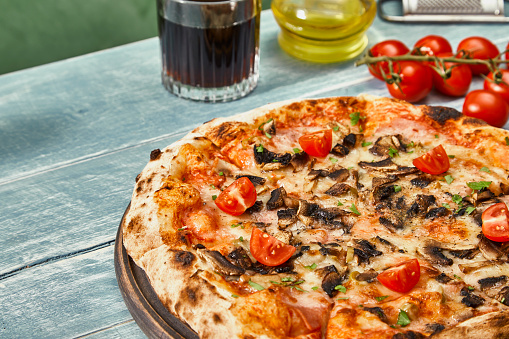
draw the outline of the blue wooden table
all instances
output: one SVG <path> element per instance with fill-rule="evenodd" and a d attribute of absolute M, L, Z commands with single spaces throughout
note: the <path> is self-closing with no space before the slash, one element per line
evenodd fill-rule
<path fill-rule="evenodd" d="M 56 338 L 79 337 L 138 338 L 144 336 L 125 306 L 115 278 L 113 252 L 116 232 L 123 213 L 128 204 L 136 176 L 148 162 L 151 149 L 165 147 L 198 125 L 214 117 L 232 115 L 272 102 L 295 98 L 355 95 L 365 92 L 377 95 L 388 95 L 384 84 L 371 77 L 365 66 L 356 68 L 352 63 L 320 65 L 303 62 L 289 57 L 277 45 L 278 28 L 269 10 L 262 13 L 260 82 L 254 92 L 242 100 L 221 104 L 208 104 L 179 99 L 165 91 L 160 81 L 160 65 L 159 46 L 156 38 L 27 70 L 0 76 L 0 338 Z M 509 27 L 505 25 L 468 24 L 464 25 L 406 25 L 383 22 L 377 18 L 367 34 L 371 44 L 390 38 L 400 39 L 411 47 L 418 38 L 428 34 L 439 34 L 449 39 L 454 48 L 465 36 L 479 35 L 489 38 L 503 51 L 509 39 Z M 423 103 L 448 105 L 460 109 L 463 100 L 432 94 Z M 481 88 L 481 80 L 476 80 L 471 89 Z"/>

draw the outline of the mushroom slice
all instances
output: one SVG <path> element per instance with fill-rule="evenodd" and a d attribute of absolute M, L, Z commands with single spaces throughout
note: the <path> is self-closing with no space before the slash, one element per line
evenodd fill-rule
<path fill-rule="evenodd" d="M 356 148 L 355 147 L 357 142 L 357 138 L 356 134 L 351 133 L 347 135 L 346 135 L 343 140 L 343 145 L 350 149 Z"/>
<path fill-rule="evenodd" d="M 267 135 L 273 136 L 276 135 L 276 127 L 275 120 L 271 118 L 266 122 L 265 122 L 258 128 L 260 129 Z"/>
<path fill-rule="evenodd" d="M 331 153 L 337 156 L 342 157 L 343 157 L 349 154 L 350 152 L 349 148 L 339 143 L 335 145 L 330 152 Z"/>
<path fill-rule="evenodd" d="M 293 155 L 291 160 L 290 163 L 294 168 L 294 172 L 299 172 L 303 170 L 306 166 L 306 165 L 309 161 L 309 155 L 304 152 L 300 152 Z"/>
<path fill-rule="evenodd" d="M 377 162 L 368 162 L 362 161 L 358 163 L 359 166 L 364 169 L 371 170 L 376 170 L 380 171 L 387 170 L 393 170 L 397 169 L 397 164 L 394 163 L 390 157 L 389 157 Z"/>
<path fill-rule="evenodd" d="M 331 265 L 317 270 L 318 275 L 324 275 L 321 286 L 323 290 L 328 296 L 332 298 L 340 291 L 336 289 L 337 286 L 342 284 L 345 279 L 348 267 L 343 267 L 340 273 L 334 265 Z"/>
<path fill-rule="evenodd" d="M 422 175 L 409 181 L 414 186 L 420 188 L 424 188 L 426 187 L 435 180 L 435 178 L 429 175 Z"/>
<path fill-rule="evenodd" d="M 306 178 L 306 180 L 310 180 L 308 181 L 314 180 L 319 177 L 325 177 L 329 176 L 330 172 L 328 170 L 322 169 L 312 169 L 308 174 Z"/>
<path fill-rule="evenodd" d="M 252 264 L 253 264 L 246 250 L 242 247 L 238 247 L 228 254 L 227 259 L 233 264 L 238 267 L 242 268 L 246 270 L 251 268 Z"/>
<path fill-rule="evenodd" d="M 344 183 L 336 183 L 323 193 L 332 196 L 339 196 L 349 192 L 356 193 L 356 190 L 350 186 Z"/>
<path fill-rule="evenodd" d="M 437 207 L 439 208 L 435 208 L 431 209 L 426 213 L 425 218 L 426 219 L 433 219 L 446 216 L 450 214 L 450 211 L 445 207 Z"/>
<path fill-rule="evenodd" d="M 500 259 L 504 257 L 507 259 L 509 248 L 509 243 L 500 243 L 492 241 L 487 238 L 483 235 L 481 235 L 481 239 L 478 245 L 480 250 L 484 257 L 488 260 L 496 260 Z"/>
<path fill-rule="evenodd" d="M 285 205 L 284 200 L 286 196 L 286 192 L 284 188 L 282 187 L 278 187 L 280 188 L 275 189 L 271 192 L 271 196 L 270 198 L 267 202 L 266 207 L 268 210 L 275 210 L 284 206 Z"/>
<path fill-rule="evenodd" d="M 372 193 L 375 204 L 377 204 L 381 202 L 382 201 L 388 200 L 390 197 L 396 193 L 395 186 L 396 185 L 382 185 L 375 187 Z"/>
<path fill-rule="evenodd" d="M 480 205 L 480 204 L 491 200 L 496 198 L 495 194 L 489 190 L 485 189 L 481 191 L 476 191 L 472 194 L 472 198 L 473 202 L 476 207 Z"/>
<path fill-rule="evenodd" d="M 481 291 L 485 292 L 488 296 L 493 297 L 497 294 L 497 290 L 501 287 L 506 285 L 508 280 L 508 278 L 505 274 L 497 277 L 491 277 L 485 278 L 478 280 L 479 286 L 480 284 Z"/>
<path fill-rule="evenodd" d="M 346 180 L 347 180 L 350 175 L 349 171 L 347 169 L 343 168 L 339 168 L 339 169 L 334 170 L 329 173 L 328 177 L 336 181 L 337 182 L 342 182 Z"/>
<path fill-rule="evenodd" d="M 389 216 L 391 217 L 379 217 L 379 223 L 385 227 L 390 231 L 393 233 L 404 228 L 404 225 L 402 220 L 393 216 Z"/>
<path fill-rule="evenodd" d="M 239 276 L 245 273 L 245 269 L 244 269 L 233 264 L 229 261 L 218 251 L 213 251 L 204 249 L 202 250 L 198 250 L 198 252 L 201 256 L 203 258 L 213 266 L 216 271 L 224 275 L 233 276 Z"/>
<path fill-rule="evenodd" d="M 492 266 L 502 265 L 504 263 L 501 261 L 481 261 L 483 262 L 479 262 L 464 264 L 458 264 L 458 267 L 462 273 L 467 274 L 469 274 L 480 269 L 487 269 Z"/>
<path fill-rule="evenodd" d="M 285 209 L 279 210 L 277 212 L 278 219 L 278 223 L 279 227 L 284 229 L 285 228 L 290 225 L 294 223 L 298 220 L 297 215 L 297 209 L 291 208 L 287 209 Z"/>
<path fill-rule="evenodd" d="M 509 306 L 509 286 L 505 286 L 499 291 L 495 297 L 498 301 L 507 306 Z"/>
<path fill-rule="evenodd" d="M 372 180 L 372 188 L 377 188 L 375 187 L 381 186 L 386 184 L 395 182 L 400 179 L 398 177 L 394 175 L 389 175 L 391 176 L 383 177 L 374 177 Z"/>
<path fill-rule="evenodd" d="M 374 282 L 378 274 L 379 273 L 372 269 L 372 268 L 364 272 L 356 274 L 356 275 L 352 278 L 357 281 L 367 282 L 369 283 Z"/>
<path fill-rule="evenodd" d="M 442 252 L 442 248 L 438 247 L 438 243 L 435 241 L 427 241 L 422 249 L 418 249 L 418 252 L 424 257 L 432 264 L 437 264 L 443 266 L 450 266 L 453 264 L 453 260 L 445 256 Z"/>
<path fill-rule="evenodd" d="M 255 160 L 259 167 L 263 170 L 274 170 L 279 169 L 285 167 L 289 165 L 292 159 L 292 154 L 288 153 L 278 153 L 272 152 L 267 149 L 260 144 L 258 145 L 254 144 L 254 156 Z"/>
<path fill-rule="evenodd" d="M 237 179 L 244 177 L 248 178 L 253 184 L 254 186 L 263 185 L 266 181 L 266 179 L 265 178 L 252 175 L 237 175 L 236 178 Z"/>
<path fill-rule="evenodd" d="M 380 156 L 385 156 L 389 155 L 391 148 L 395 150 L 400 151 L 406 152 L 406 145 L 401 142 L 401 135 L 388 135 L 384 136 L 378 138 L 374 145 L 369 150 L 372 154 Z"/>

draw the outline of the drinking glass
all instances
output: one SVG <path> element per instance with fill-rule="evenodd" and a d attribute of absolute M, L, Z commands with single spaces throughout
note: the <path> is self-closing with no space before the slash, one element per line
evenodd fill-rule
<path fill-rule="evenodd" d="M 210 102 L 222 102 L 238 99 L 248 94 L 256 87 L 259 75 L 259 35 L 261 0 L 226 0 L 221 1 L 183 0 L 157 0 L 158 23 L 162 62 L 162 82 L 168 91 L 182 98 Z"/>

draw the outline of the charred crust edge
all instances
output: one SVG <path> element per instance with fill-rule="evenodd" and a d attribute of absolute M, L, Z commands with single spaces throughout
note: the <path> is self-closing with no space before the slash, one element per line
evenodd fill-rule
<path fill-rule="evenodd" d="M 441 106 L 424 106 L 423 112 L 429 117 L 441 125 L 443 125 L 449 120 L 457 120 L 463 116 L 460 112 L 453 108 Z"/>

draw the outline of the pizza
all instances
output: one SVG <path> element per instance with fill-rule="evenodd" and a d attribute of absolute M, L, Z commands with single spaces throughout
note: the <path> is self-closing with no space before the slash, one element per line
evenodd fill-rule
<path fill-rule="evenodd" d="M 361 95 L 356 97 L 338 97 L 271 104 L 240 115 L 215 119 L 202 125 L 174 144 L 151 152 L 149 162 L 137 178 L 130 206 L 122 222 L 123 243 L 129 256 L 143 269 L 163 305 L 202 338 L 481 338 L 509 338 L 509 213 L 506 205 L 509 201 L 509 132 L 491 126 L 446 107 L 416 106 L 394 99 Z"/>

